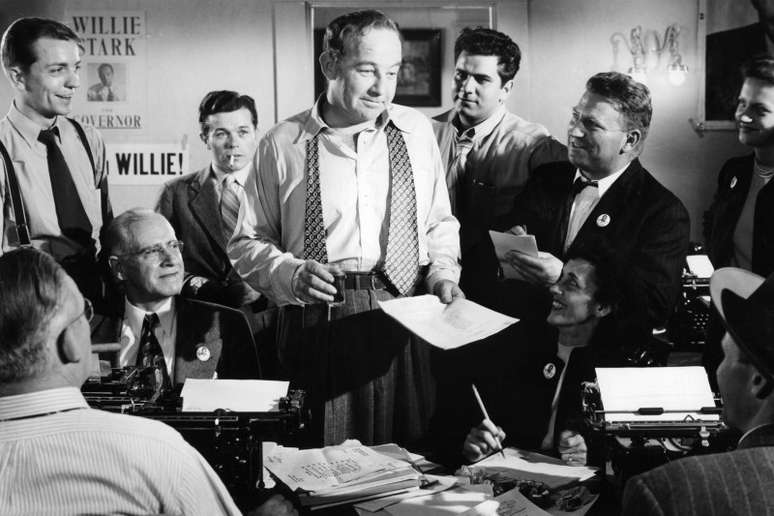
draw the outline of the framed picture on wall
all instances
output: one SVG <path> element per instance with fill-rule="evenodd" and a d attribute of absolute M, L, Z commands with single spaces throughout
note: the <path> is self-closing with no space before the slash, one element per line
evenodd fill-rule
<path fill-rule="evenodd" d="M 699 0 L 698 47 L 699 58 L 703 60 L 704 79 L 700 81 L 700 89 L 697 128 L 701 130 L 735 130 L 734 114 L 737 99 L 742 82 L 740 67 L 744 61 L 754 55 L 774 50 L 774 40 L 767 32 L 759 14 L 757 5 L 762 3 L 755 0 Z"/>
<path fill-rule="evenodd" d="M 441 47 L 442 29 L 402 29 L 401 33 L 403 37 L 403 57 L 394 102 L 403 105 L 421 107 L 441 107 Z M 325 81 L 318 62 L 315 62 L 315 99 L 325 91 Z M 324 29 L 318 28 L 314 30 L 314 54 L 316 60 L 322 51 L 324 33 Z"/>

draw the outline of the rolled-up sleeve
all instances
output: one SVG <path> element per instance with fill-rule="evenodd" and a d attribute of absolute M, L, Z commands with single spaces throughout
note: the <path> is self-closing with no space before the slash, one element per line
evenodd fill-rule
<path fill-rule="evenodd" d="M 304 262 L 283 249 L 281 243 L 281 212 L 279 188 L 281 174 L 285 174 L 276 143 L 270 134 L 260 142 L 253 171 L 246 184 L 245 201 L 240 208 L 240 214 L 235 233 L 228 244 L 228 254 L 234 268 L 249 285 L 274 301 L 277 305 L 298 304 L 299 300 L 293 295 L 291 282 L 295 270 Z"/>

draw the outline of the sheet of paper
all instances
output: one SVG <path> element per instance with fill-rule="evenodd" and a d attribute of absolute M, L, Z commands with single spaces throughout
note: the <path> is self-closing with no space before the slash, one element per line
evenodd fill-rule
<path fill-rule="evenodd" d="M 185 381 L 181 394 L 183 399 L 182 412 L 195 412 L 200 411 L 207 412 L 220 409 L 242 412 L 266 412 L 279 410 L 279 399 L 287 395 L 289 382 L 287 381 L 247 380 L 225 380 L 195 379 L 189 378 Z"/>
<path fill-rule="evenodd" d="M 686 256 L 686 259 L 689 271 L 697 277 L 704 279 L 709 279 L 712 275 L 714 271 L 714 267 L 706 254 L 699 255 L 690 255 Z"/>
<path fill-rule="evenodd" d="M 354 507 L 370 512 L 376 512 L 386 507 L 399 503 L 404 500 L 431 495 L 437 493 L 450 489 L 456 485 L 456 477 L 452 476 L 447 476 L 425 475 L 426 479 L 433 483 L 418 490 L 368 501 L 356 503 Z"/>
<path fill-rule="evenodd" d="M 592 477 L 596 472 L 596 468 L 585 466 L 570 466 L 565 464 L 558 459 L 533 452 L 507 447 L 504 451 L 504 458 L 499 454 L 492 455 L 469 467 L 473 469 L 484 469 L 487 473 L 487 477 L 499 481 L 518 480 L 522 479 L 539 481 L 544 483 L 553 489 L 569 484 L 577 480 L 582 481 Z"/>
<path fill-rule="evenodd" d="M 297 490 L 322 492 L 355 484 L 362 484 L 374 481 L 401 478 L 410 472 L 418 474 L 404 461 L 393 459 L 372 450 L 365 446 L 329 446 L 331 447 L 293 451 L 277 450 L 265 457 L 264 465 L 293 491 Z"/>
<path fill-rule="evenodd" d="M 697 413 L 703 407 L 715 407 L 714 400 L 705 369 L 700 366 L 683 367 L 604 368 L 596 368 L 597 380 L 607 422 L 633 421 L 681 421 L 687 418 L 700 419 L 706 421 L 719 421 L 719 415 Z M 665 413 L 661 415 L 639 415 L 632 412 L 644 407 L 660 407 L 666 410 L 678 410 L 678 413 Z M 621 413 L 612 413 L 608 411 L 625 411 Z"/>
<path fill-rule="evenodd" d="M 492 500 L 488 500 L 463 513 L 464 516 L 550 516 L 549 513 L 539 508 L 520 492 L 518 488 L 514 488 L 496 497 Z"/>
<path fill-rule="evenodd" d="M 492 497 L 484 492 L 472 491 L 457 487 L 436 494 L 408 499 L 383 509 L 391 516 L 443 516 L 461 514 Z"/>
<path fill-rule="evenodd" d="M 508 233 L 497 232 L 489 230 L 489 234 L 494 246 L 495 253 L 500 263 L 505 278 L 512 279 L 523 279 L 522 275 L 517 269 L 513 268 L 506 256 L 509 251 L 517 251 L 534 257 L 538 257 L 538 250 L 534 235 L 515 235 Z"/>
<path fill-rule="evenodd" d="M 504 329 L 519 320 L 496 312 L 466 299 L 458 299 L 446 306 L 435 295 L 424 295 L 378 302 L 380 306 L 385 312 L 418 336 L 434 346 L 444 349 L 453 349 L 485 338 Z"/>

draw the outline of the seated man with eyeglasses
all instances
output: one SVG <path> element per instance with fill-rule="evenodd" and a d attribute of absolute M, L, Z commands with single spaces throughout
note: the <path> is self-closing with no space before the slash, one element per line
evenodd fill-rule
<path fill-rule="evenodd" d="M 181 252 L 182 245 L 168 221 L 161 215 L 147 209 L 131 209 L 116 217 L 105 231 L 103 247 L 109 254 L 108 262 L 114 276 L 123 288 L 124 298 L 110 313 L 96 317 L 92 327 L 92 342 L 118 342 L 121 346 L 117 366 L 136 366 L 152 372 L 154 384 L 167 391 L 180 385 L 188 378 L 258 378 L 260 374 L 255 346 L 249 326 L 241 311 L 180 296 L 185 274 Z"/>

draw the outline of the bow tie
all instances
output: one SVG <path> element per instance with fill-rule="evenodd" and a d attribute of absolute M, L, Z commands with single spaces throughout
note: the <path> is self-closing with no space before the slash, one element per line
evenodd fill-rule
<path fill-rule="evenodd" d="M 580 192 L 587 187 L 598 187 L 598 180 L 590 180 L 586 178 L 582 175 L 576 178 L 572 186 L 572 192 L 573 196 L 577 195 Z"/>

